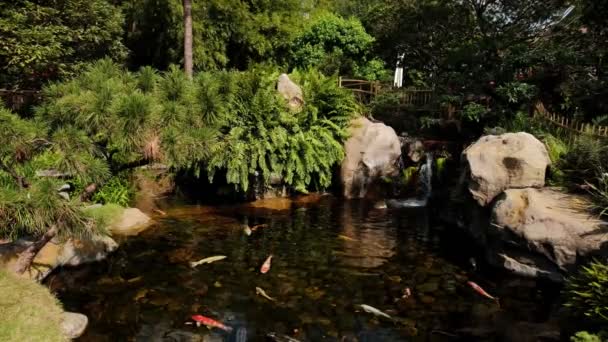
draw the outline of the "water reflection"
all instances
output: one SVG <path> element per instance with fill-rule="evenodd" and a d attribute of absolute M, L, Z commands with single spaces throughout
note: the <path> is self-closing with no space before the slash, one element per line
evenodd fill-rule
<path fill-rule="evenodd" d="M 90 319 L 90 326 L 82 341 L 230 341 L 236 339 L 236 332 L 252 341 L 264 341 L 268 332 L 293 336 L 301 340 L 322 341 L 356 340 L 360 341 L 447 340 L 433 334 L 433 330 L 451 331 L 476 326 L 479 322 L 493 324 L 498 308 L 474 295 L 465 285 L 469 275 L 444 253 L 454 247 L 464 248 L 459 242 L 445 236 L 445 230 L 432 224 L 431 216 L 423 209 L 404 211 L 374 209 L 364 203 L 352 202 L 342 203 L 330 197 L 323 197 L 319 202 L 293 205 L 282 211 L 241 207 L 210 208 L 196 206 L 176 207 L 152 229 L 128 240 L 107 261 L 75 269 L 66 269 L 49 278 L 68 310 L 84 312 Z M 236 329 L 231 334 L 183 325 L 192 314 L 201 314 L 222 321 Z M 516 315 L 533 307 L 543 311 L 533 299 L 519 298 L 509 307 L 510 295 L 493 286 L 493 291 L 507 302 L 500 315 Z M 395 317 L 396 322 L 386 322 L 358 309 L 358 303 L 373 306 Z M 193 268 L 187 263 L 214 255 L 226 255 L 227 259 Z M 259 274 L 260 266 L 270 253 L 274 256 L 270 273 Z M 248 236 L 243 233 L 243 225 L 266 225 Z M 271 301 L 256 294 L 257 286 L 277 301 Z M 406 289 L 411 289 L 411 296 L 404 296 Z"/>

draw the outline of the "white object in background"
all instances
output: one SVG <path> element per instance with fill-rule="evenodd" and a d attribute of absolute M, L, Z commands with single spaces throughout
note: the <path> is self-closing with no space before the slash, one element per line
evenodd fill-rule
<path fill-rule="evenodd" d="M 403 69 L 400 65 L 402 60 L 404 56 L 405 55 L 402 54 L 398 55 L 397 63 L 395 72 L 394 81 L 394 87 L 398 88 L 402 87 L 403 75 Z"/>

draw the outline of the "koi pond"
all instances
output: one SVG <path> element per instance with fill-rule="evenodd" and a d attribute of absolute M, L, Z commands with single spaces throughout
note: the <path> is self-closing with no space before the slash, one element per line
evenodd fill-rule
<path fill-rule="evenodd" d="M 462 341 L 493 340 L 519 322 L 532 323 L 546 321 L 557 293 L 549 286 L 530 280 L 515 278 L 473 262 L 477 252 L 461 230 L 437 222 L 437 211 L 431 208 L 386 210 L 361 202 L 345 202 L 330 196 L 322 196 L 315 201 L 292 202 L 279 210 L 244 206 L 210 207 L 191 205 L 174 205 L 165 210 L 167 215 L 157 219 L 154 226 L 137 236 L 125 239 L 118 250 L 104 261 L 75 268 L 65 268 L 47 278 L 46 283 L 57 294 L 67 310 L 81 312 L 89 317 L 89 326 L 81 341 L 240 341 L 338 341 Z M 204 315 L 233 328 L 231 332 L 191 325 L 191 315 Z M 474 291 L 467 281 L 473 281 L 490 294 L 500 298 L 498 303 Z M 223 254 L 225 259 L 192 267 L 189 262 Z M 362 310 L 362 303 L 388 314 L 391 319 Z M 273 256 L 270 270 L 262 275 L 260 268 L 269 255 Z"/>

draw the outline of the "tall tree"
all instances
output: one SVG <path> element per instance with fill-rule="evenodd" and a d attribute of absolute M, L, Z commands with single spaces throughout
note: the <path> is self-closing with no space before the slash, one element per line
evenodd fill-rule
<path fill-rule="evenodd" d="M 183 0 L 184 24 L 184 67 L 186 75 L 190 78 L 192 78 L 193 68 L 193 60 L 192 43 L 193 39 L 192 26 L 192 4 L 191 0 Z"/>

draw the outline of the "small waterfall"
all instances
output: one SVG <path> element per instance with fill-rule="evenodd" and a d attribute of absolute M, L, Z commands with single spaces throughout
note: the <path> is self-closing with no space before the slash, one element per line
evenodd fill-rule
<path fill-rule="evenodd" d="M 420 175 L 419 179 L 423 194 L 421 197 L 404 199 L 392 199 L 386 200 L 386 206 L 394 208 L 406 208 L 425 207 L 432 194 L 432 180 L 433 172 L 432 168 L 433 160 L 433 156 L 431 152 L 427 152 L 425 164 L 421 166 L 420 171 Z"/>
<path fill-rule="evenodd" d="M 428 152 L 426 154 L 426 160 L 425 164 L 421 166 L 420 173 L 420 180 L 422 189 L 424 194 L 423 199 L 427 201 L 430 197 L 432 193 L 432 180 L 433 172 L 432 167 L 433 161 L 433 157 L 432 153 Z"/>

